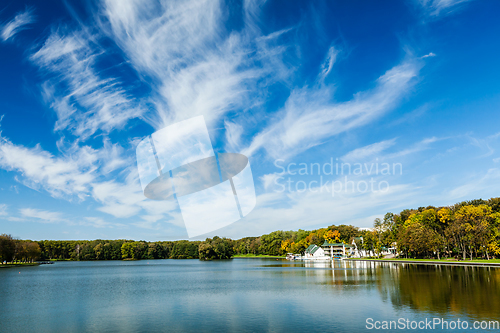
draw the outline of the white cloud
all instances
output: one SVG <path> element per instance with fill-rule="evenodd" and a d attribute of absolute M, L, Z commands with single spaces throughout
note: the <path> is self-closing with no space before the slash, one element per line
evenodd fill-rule
<path fill-rule="evenodd" d="M 425 103 L 412 111 L 405 114 L 401 117 L 393 121 L 389 124 L 390 127 L 394 126 L 408 122 L 413 122 L 420 117 L 421 117 L 431 109 L 434 107 L 433 103 Z"/>
<path fill-rule="evenodd" d="M 360 148 L 354 150 L 343 156 L 341 160 L 348 161 L 360 161 L 379 153 L 393 146 L 396 142 L 396 138 L 379 142 Z"/>
<path fill-rule="evenodd" d="M 494 134 L 487 137 L 489 139 L 494 139 L 492 140 L 500 138 L 500 132 L 498 132 Z"/>
<path fill-rule="evenodd" d="M 430 138 L 425 138 L 415 143 L 408 147 L 393 153 L 385 155 L 384 158 L 389 159 L 399 158 L 405 156 L 409 155 L 428 149 L 431 144 L 439 141 L 449 139 L 445 137 L 442 138 L 432 137 Z"/>
<path fill-rule="evenodd" d="M 17 14 L 14 19 L 4 25 L 1 29 L 0 36 L 4 42 L 8 40 L 13 38 L 19 32 L 28 28 L 28 25 L 34 22 L 33 9 L 27 9 L 22 12 Z"/>
<path fill-rule="evenodd" d="M 466 198 L 475 198 L 479 197 L 483 198 L 496 197 L 498 196 L 498 185 L 500 182 L 500 169 L 496 168 L 491 168 L 483 175 L 476 175 L 472 176 L 461 185 L 452 189 L 449 193 L 449 197 L 455 200 Z"/>
<path fill-rule="evenodd" d="M 437 55 L 432 52 L 429 52 L 431 53 L 425 55 L 421 57 L 422 59 L 430 57 L 434 57 Z"/>
<path fill-rule="evenodd" d="M 0 217 L 4 216 L 8 216 L 7 210 L 8 206 L 5 204 L 0 204 Z"/>
<path fill-rule="evenodd" d="M 26 218 L 33 218 L 39 220 L 44 223 L 55 223 L 63 221 L 65 221 L 61 213 L 57 212 L 48 211 L 29 208 L 23 208 L 19 210 L 21 215 Z"/>
<path fill-rule="evenodd" d="M 98 210 L 120 218 L 130 217 L 137 214 L 142 208 L 136 204 L 146 199 L 142 193 L 140 185 L 129 178 L 128 182 L 124 184 L 112 180 L 104 182 L 92 184 L 92 194 L 95 200 L 104 204 Z"/>
<path fill-rule="evenodd" d="M 389 70 L 377 80 L 377 85 L 374 89 L 364 92 L 357 93 L 352 100 L 342 103 L 332 103 L 332 90 L 328 87 L 322 87 L 313 89 L 305 88 L 293 90 L 284 107 L 280 112 L 277 121 L 257 135 L 243 153 L 249 156 L 261 148 L 265 149 L 271 157 L 284 159 L 300 153 L 318 144 L 330 137 L 364 125 L 383 115 L 395 107 L 401 98 L 406 95 L 414 83 L 422 64 L 417 61 L 407 61 Z"/>
<path fill-rule="evenodd" d="M 44 150 L 38 145 L 33 148 L 28 148 L 14 144 L 0 136 L 0 165 L 3 169 L 20 172 L 21 176 L 18 181 L 35 190 L 45 190 L 53 197 L 71 200 L 75 196 L 82 200 L 91 196 L 103 206 L 97 209 L 116 217 L 129 217 L 136 214 L 144 208 L 147 213 L 152 210 L 148 205 L 143 203 L 145 199 L 139 183 L 134 161 L 123 157 L 123 148 L 105 141 L 101 149 L 95 150 L 87 146 L 81 147 L 75 144 L 67 146 L 60 142 L 59 147 L 64 149 L 64 155 L 57 157 Z M 124 182 L 117 181 L 116 174 L 109 175 L 113 180 L 106 180 L 108 174 L 117 168 L 122 169 L 126 176 Z M 165 213 L 164 209 L 160 210 L 161 214 Z M 126 164 L 127 168 L 123 169 Z"/>
<path fill-rule="evenodd" d="M 241 125 L 225 120 L 224 123 L 225 130 L 226 136 L 226 147 L 230 149 L 231 150 L 236 151 L 239 149 L 241 142 L 241 137 L 243 133 L 244 129 Z"/>
<path fill-rule="evenodd" d="M 126 218 L 137 215 L 141 212 L 146 216 L 150 216 L 147 220 L 151 221 L 151 215 L 155 217 L 155 222 L 163 219 L 164 221 L 170 217 L 175 216 L 175 211 L 177 208 L 177 203 L 173 201 L 155 201 L 147 199 L 144 195 L 139 181 L 137 171 L 135 165 L 126 169 L 127 176 L 123 182 L 112 180 L 92 183 L 92 197 L 103 205 L 97 209 L 118 218 Z M 184 224 L 174 219 L 169 219 L 169 223 L 177 225 Z"/>
<path fill-rule="evenodd" d="M 139 117 L 144 113 L 140 103 L 130 96 L 121 85 L 120 81 L 115 78 L 101 78 L 95 67 L 102 52 L 91 42 L 94 36 L 89 36 L 82 31 L 66 32 L 61 28 L 50 34 L 40 49 L 31 56 L 31 60 L 40 67 L 40 69 L 50 77 L 41 87 L 44 99 L 55 111 L 58 119 L 55 126 L 56 130 L 69 130 L 81 139 L 85 139 L 99 130 L 108 133 L 117 128 L 122 128 L 130 119 Z"/>
<path fill-rule="evenodd" d="M 496 136 L 495 135 L 484 138 L 477 138 L 472 136 L 472 134 L 468 133 L 467 132 L 466 137 L 470 142 L 470 144 L 478 148 L 479 151 L 484 153 L 481 155 L 477 157 L 479 158 L 488 157 L 493 155 L 495 153 L 495 149 L 491 146 L 494 142 L 496 138 Z"/>
<path fill-rule="evenodd" d="M 33 148 L 28 148 L 15 144 L 0 136 L 0 166 L 4 169 L 19 172 L 21 176 L 15 178 L 24 185 L 36 190 L 46 190 L 52 197 L 72 200 L 75 196 L 80 200 L 86 200 L 91 197 L 102 205 L 96 209 L 118 218 L 126 218 L 142 213 L 147 215 L 149 221 L 153 215 L 156 221 L 163 221 L 178 226 L 183 226 L 182 218 L 175 212 L 178 208 L 176 202 L 164 202 L 147 200 L 143 194 L 139 181 L 135 161 L 128 157 L 124 157 L 125 153 L 122 147 L 105 140 L 102 148 L 96 150 L 87 146 L 81 147 L 76 144 L 67 145 L 61 140 L 58 145 L 64 154 L 57 157 L 44 150 L 38 145 Z M 31 216 L 50 222 L 63 221 L 62 216 L 58 213 L 51 214 L 31 209 L 26 209 L 22 211 L 24 217 Z M 83 220 L 82 225 L 107 226 L 119 226 L 112 223 L 106 224 L 99 220 L 93 219 Z M 118 168 L 124 177 L 124 181 L 119 181 L 113 170 Z M 5 212 L 6 206 L 0 206 L 0 217 Z"/>
<path fill-rule="evenodd" d="M 120 227 L 124 227 L 125 225 L 121 223 L 114 223 L 105 221 L 101 218 L 97 217 L 86 217 L 81 221 L 80 220 L 79 225 L 86 226 L 88 226 L 96 228 L 104 228 L 109 227 L 107 228 Z"/>
<path fill-rule="evenodd" d="M 125 227 L 123 223 L 109 222 L 99 217 L 89 217 L 67 218 L 63 213 L 45 210 L 29 208 L 23 208 L 19 210 L 21 217 L 9 217 L 9 220 L 13 221 L 26 222 L 55 223 L 62 223 L 73 226 L 80 226 L 98 228 L 104 228 Z"/>
<path fill-rule="evenodd" d="M 339 51 L 337 50 L 332 46 L 333 47 L 330 47 L 328 51 L 327 56 L 322 66 L 321 73 L 320 71 L 319 78 L 319 82 L 322 83 L 324 82 L 326 78 L 330 73 L 336 60 Z"/>
<path fill-rule="evenodd" d="M 280 177 L 281 176 L 277 173 L 272 173 L 270 174 L 266 174 L 260 177 L 260 179 L 263 183 L 264 185 L 264 189 L 267 190 L 272 187 L 276 179 Z"/>
<path fill-rule="evenodd" d="M 46 76 L 46 82 L 41 86 L 45 100 L 57 114 L 55 129 L 62 136 L 65 130 L 76 136 L 76 142 L 68 143 L 62 138 L 58 145 L 60 156 L 55 156 L 39 147 L 25 148 L 0 137 L 0 167 L 19 172 L 22 183 L 32 188 L 45 190 L 55 197 L 77 197 L 82 201 L 90 197 L 101 205 L 97 210 L 118 218 L 128 218 L 141 214 L 139 221 L 134 222 L 138 227 L 156 230 L 165 222 L 177 226 L 184 226 L 176 202 L 154 202 L 145 198 L 138 180 L 133 153 L 107 138 L 108 133 L 121 128 L 132 118 L 142 118 L 157 129 L 183 119 L 203 114 L 209 125 L 216 123 L 231 111 L 237 115 L 224 122 L 226 147 L 241 152 L 251 126 L 268 124 L 243 152 L 249 156 L 263 147 L 271 157 L 287 158 L 324 142 L 333 136 L 365 125 L 392 110 L 412 88 L 423 61 L 418 59 L 407 60 L 389 70 L 377 80 L 374 88 L 357 94 L 348 102 L 334 102 L 334 88 L 324 83 L 331 75 L 338 53 L 333 45 L 328 51 L 313 85 L 294 88 L 284 106 L 277 112 L 261 108 L 269 86 L 278 81 L 286 81 L 295 71 L 294 65 L 286 62 L 291 46 L 282 41 L 296 29 L 291 27 L 262 36 L 259 26 L 259 12 L 265 1 L 244 1 L 245 27 L 238 31 L 227 31 L 224 26 L 226 9 L 220 1 L 168 1 L 108 0 L 103 2 L 95 16 L 100 21 L 97 28 L 91 25 L 74 30 L 62 27 L 54 28 L 42 45 L 30 58 Z M 389 202 L 394 203 L 413 189 L 409 184 L 391 188 L 393 196 L 336 197 L 333 201 L 330 196 L 265 193 L 260 196 L 253 223 L 263 230 L 272 231 L 272 227 L 283 228 L 288 222 L 295 226 L 328 224 L 331 216 L 347 222 L 354 210 L 359 215 Z M 124 67 L 131 67 L 142 82 L 150 86 L 151 94 L 142 99 L 132 98 L 128 88 L 117 76 L 111 77 L 102 70 L 101 60 L 108 56 L 100 44 L 106 37 L 119 46 L 123 54 L 116 52 L 113 56 L 125 58 Z M 392 139 L 355 150 L 343 158 L 367 158 L 384 151 L 395 143 Z M 63 217 L 59 213 L 25 209 L 22 215 L 50 222 Z M 100 130 L 104 134 L 103 149 L 94 149 L 80 144 Z M 96 217 L 88 217 L 78 223 L 98 227 L 118 225 Z M 268 174 L 261 177 L 265 190 L 270 189 L 277 174 Z M 445 5 L 433 0 L 429 5 L 444 11 Z M 411 148 L 415 151 L 426 147 L 430 141 Z M 155 110 L 146 112 L 145 103 Z M 412 151 L 400 151 L 406 155 Z"/>
<path fill-rule="evenodd" d="M 332 225 L 347 224 L 364 227 L 372 227 L 373 221 L 369 217 L 382 215 L 389 211 L 398 212 L 403 209 L 421 204 L 418 200 L 428 200 L 428 198 L 418 197 L 415 193 L 423 194 L 425 189 L 416 186 L 412 184 L 392 184 L 387 192 L 348 193 L 338 193 L 334 195 L 325 188 L 321 189 L 317 187 L 310 191 L 300 193 L 295 191 L 282 193 L 273 192 L 259 195 L 257 199 L 257 205 L 253 212 L 238 222 L 216 232 L 219 236 L 223 236 L 235 238 L 260 235 L 277 230 L 283 230 L 312 229 Z"/>
<path fill-rule="evenodd" d="M 62 158 L 56 157 L 44 150 L 38 145 L 33 148 L 28 148 L 11 143 L 9 140 L 0 136 L 0 166 L 7 170 L 19 171 L 23 176 L 23 183 L 31 188 L 36 189 L 41 187 L 50 193 L 53 197 L 66 197 L 75 195 L 82 199 L 84 198 L 89 190 L 89 184 L 94 179 L 95 161 L 97 157 L 90 152 L 91 148 L 87 147 L 82 148 L 74 155 L 69 155 Z"/>
<path fill-rule="evenodd" d="M 419 2 L 426 10 L 430 16 L 434 16 L 447 15 L 457 10 L 461 7 L 460 5 L 470 1 L 471 0 L 419 0 Z"/>
<path fill-rule="evenodd" d="M 227 31 L 224 25 L 224 17 L 227 9 L 221 1 L 192 0 L 186 1 L 161 1 L 157 2 L 129 0 L 125 1 L 109 0 L 104 2 L 101 9 L 102 13 L 101 29 L 119 46 L 130 63 L 137 72 L 151 82 L 152 93 L 150 101 L 155 107 L 155 112 L 144 115 L 150 124 L 158 129 L 175 122 L 199 115 L 203 115 L 210 126 L 228 112 L 248 109 L 260 103 L 260 95 L 270 82 L 258 82 L 262 79 L 275 80 L 282 79 L 291 73 L 290 68 L 286 68 L 280 59 L 286 50 L 284 46 L 273 44 L 290 29 L 285 29 L 262 37 L 257 22 L 257 14 L 262 3 L 246 1 L 244 8 L 245 28 L 240 31 Z"/>

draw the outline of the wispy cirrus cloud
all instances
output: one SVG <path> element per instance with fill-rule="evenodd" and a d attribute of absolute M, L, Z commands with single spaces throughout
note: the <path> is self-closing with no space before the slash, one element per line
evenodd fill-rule
<path fill-rule="evenodd" d="M 33 14 L 34 10 L 31 8 L 29 8 L 24 11 L 17 14 L 13 19 L 2 26 L 1 29 L 0 36 L 4 42 L 14 38 L 16 34 L 28 28 L 29 24 L 34 23 L 35 19 Z"/>
<path fill-rule="evenodd" d="M 485 137 L 485 138 L 476 137 L 471 133 L 465 133 L 465 137 L 469 142 L 469 144 L 477 148 L 477 151 L 482 154 L 476 158 L 488 157 L 494 155 L 496 146 L 498 146 L 498 141 L 499 133 Z"/>
<path fill-rule="evenodd" d="M 141 213 L 150 224 L 163 219 L 167 219 L 175 225 L 182 225 L 182 220 L 175 212 L 178 205 L 174 202 L 154 202 L 146 200 L 142 192 L 134 162 L 127 158 L 123 148 L 106 140 L 101 149 L 93 149 L 87 146 L 82 147 L 75 144 L 64 147 L 62 156 L 56 156 L 42 149 L 40 145 L 30 148 L 14 144 L 7 139 L 0 136 L 0 168 L 17 172 L 21 175 L 14 177 L 17 181 L 34 190 L 47 192 L 53 197 L 72 201 L 75 197 L 80 201 L 92 199 L 101 205 L 96 209 L 117 218 L 127 218 Z M 115 169 L 125 176 L 123 180 L 117 179 Z M 28 213 L 36 214 L 34 210 L 26 210 L 22 218 L 28 217 Z M 54 223 L 56 215 L 40 215 L 53 217 L 49 220 Z M 5 211 L 6 207 L 1 206 L 0 212 Z"/>
<path fill-rule="evenodd" d="M 19 145 L 15 145 L 4 137 L 0 137 L 0 165 L 3 169 L 21 172 L 22 177 L 21 182 L 25 185 L 31 188 L 36 189 L 42 188 L 55 197 L 71 196 L 75 195 L 82 199 L 85 197 L 89 189 L 89 183 L 94 179 L 95 163 L 98 157 L 93 155 L 89 148 L 84 148 L 78 151 L 77 155 L 68 156 L 64 158 L 56 157 L 44 150 L 38 145 L 33 148 L 28 148 Z"/>
<path fill-rule="evenodd" d="M 267 150 L 267 157 L 287 158 L 299 154 L 340 134 L 366 125 L 393 110 L 411 91 L 426 57 L 406 59 L 382 74 L 370 89 L 356 93 L 349 101 L 335 102 L 335 87 L 329 84 L 340 50 L 333 45 L 326 51 L 315 81 L 310 83 L 289 81 L 302 59 L 290 64 L 287 57 L 302 46 L 302 41 L 291 37 L 299 28 L 290 26 L 264 35 L 260 28 L 260 11 L 266 1 L 244 1 L 242 17 L 243 27 L 227 30 L 228 7 L 223 2 L 198 0 L 177 1 L 106 0 L 99 5 L 91 18 L 76 28 L 55 26 L 29 59 L 39 68 L 45 81 L 40 87 L 45 101 L 57 114 L 56 133 L 77 139 L 69 141 L 59 140 L 59 155 L 46 152 L 39 146 L 29 148 L 17 145 L 4 138 L 0 141 L 0 167 L 17 171 L 21 182 L 31 188 L 44 189 L 53 196 L 96 201 L 98 211 L 123 219 L 138 216 L 135 226 L 157 230 L 165 219 L 177 226 L 183 226 L 175 202 L 153 202 L 145 198 L 139 185 L 132 152 L 113 142 L 108 134 L 114 130 L 124 128 L 130 119 L 141 118 L 157 129 L 174 122 L 202 114 L 210 125 L 224 125 L 226 148 L 250 155 L 260 150 Z M 280 195 L 261 197 L 264 209 L 286 218 L 293 215 L 297 226 L 301 223 L 295 211 L 308 212 L 307 205 L 293 202 L 293 209 L 281 210 L 265 204 L 290 203 Z M 347 159 L 368 158 L 385 151 L 396 143 L 391 139 L 357 149 L 343 157 Z M 277 82 L 285 83 L 279 88 L 290 93 L 283 105 L 271 108 L 265 105 L 270 86 Z M 107 71 L 111 59 L 121 61 L 120 67 L 135 74 L 128 86 L 118 71 Z M 320 202 L 326 207 L 331 199 L 310 195 L 305 202 L 320 209 Z M 84 144 L 96 134 L 103 134 L 103 148 L 96 149 Z M 454 6 L 431 0 L 427 6 L 443 13 Z M 88 218 L 82 222 L 97 227 L 107 225 L 101 218 Z M 261 176 L 266 191 L 273 183 L 277 174 Z M 134 94 L 133 86 L 142 84 L 151 90 L 145 94 Z M 426 142 L 399 152 L 404 154 L 429 146 Z M 57 217 L 34 211 L 25 211 L 34 216 Z M 325 223 L 317 213 L 314 218 L 317 223 Z M 355 199 L 346 200 L 354 210 Z M 245 136 L 258 132 L 255 137 Z"/>
<path fill-rule="evenodd" d="M 5 204 L 0 204 L 0 217 L 5 216 L 9 215 L 8 214 L 7 211 L 8 206 Z"/>
<path fill-rule="evenodd" d="M 234 151 L 238 150 L 241 144 L 241 138 L 243 134 L 244 129 L 242 125 L 226 120 L 224 123 L 226 137 L 225 139 L 226 143 L 226 147 L 229 148 L 230 151 Z"/>
<path fill-rule="evenodd" d="M 57 223 L 65 220 L 60 212 L 55 212 L 49 211 L 30 208 L 23 208 L 19 210 L 19 211 L 22 217 L 29 218 L 38 220 L 44 223 Z"/>
<path fill-rule="evenodd" d="M 474 174 L 469 176 L 461 185 L 451 189 L 452 190 L 447 191 L 447 195 L 453 200 L 457 200 L 465 198 L 477 197 L 482 198 L 494 197 L 498 196 L 498 185 L 500 181 L 500 169 L 496 168 L 490 168 L 483 174 Z"/>
<path fill-rule="evenodd" d="M 142 208 L 137 204 L 145 200 L 145 198 L 137 181 L 137 178 L 132 176 L 135 173 L 131 172 L 128 178 L 124 183 L 113 180 L 102 182 L 97 182 L 92 184 L 92 195 L 94 199 L 103 204 L 103 206 L 97 209 L 103 212 L 107 213 L 116 217 L 123 218 L 132 216 L 137 214 Z"/>
<path fill-rule="evenodd" d="M 261 36 L 255 18 L 259 9 L 257 2 L 245 1 L 245 28 L 241 31 L 227 31 L 224 25 L 224 17 L 227 11 L 224 3 L 220 1 L 191 0 L 187 1 L 128 1 L 108 0 L 103 3 L 101 10 L 103 14 L 101 22 L 102 29 L 122 50 L 125 58 L 129 60 L 134 69 L 146 80 L 153 82 L 151 86 L 154 92 L 149 101 L 155 105 L 156 112 L 148 113 L 147 118 L 154 128 L 161 128 L 173 122 L 193 117 L 202 114 L 210 125 L 231 110 L 246 108 L 255 103 L 255 99 L 249 97 L 258 95 L 259 91 L 255 89 L 258 80 L 270 75 L 276 75 L 276 70 L 270 70 L 271 66 L 278 68 L 280 62 L 272 63 L 284 48 L 270 46 L 269 42 L 278 38 L 282 32 L 268 36 Z"/>
<path fill-rule="evenodd" d="M 354 150 L 344 155 L 341 159 L 345 161 L 360 161 L 364 159 L 372 157 L 372 156 L 380 153 L 393 146 L 396 142 L 396 138 L 392 138 L 394 139 L 386 140 L 368 145 Z"/>
<path fill-rule="evenodd" d="M 144 111 L 140 103 L 125 90 L 117 78 L 101 76 L 96 68 L 99 57 L 102 56 L 102 51 L 92 42 L 93 36 L 89 36 L 83 31 L 64 31 L 63 27 L 51 33 L 42 46 L 29 58 L 49 77 L 41 87 L 44 99 L 55 111 L 58 119 L 55 125 L 55 130 L 68 130 L 81 139 L 85 139 L 99 130 L 108 133 L 117 128 L 121 128 L 131 119 L 140 117 Z"/>
<path fill-rule="evenodd" d="M 427 11 L 428 15 L 435 17 L 450 14 L 461 8 L 460 4 L 461 5 L 472 0 L 418 0 L 421 6 Z"/>
<path fill-rule="evenodd" d="M 251 155 L 259 149 L 264 148 L 271 157 L 287 158 L 300 153 L 314 146 L 335 135 L 363 126 L 385 114 L 395 107 L 402 97 L 406 95 L 416 81 L 419 71 L 423 64 L 415 59 L 406 61 L 394 67 L 378 78 L 376 87 L 371 90 L 357 93 L 352 100 L 340 103 L 333 102 L 333 92 L 331 87 L 325 86 L 314 88 L 305 87 L 293 90 L 274 123 L 266 128 L 254 138 L 249 146 L 242 151 L 246 154 Z"/>
<path fill-rule="evenodd" d="M 248 215 L 244 222 L 238 222 L 223 229 L 218 233 L 231 238 L 245 237 L 249 235 L 256 236 L 276 230 L 284 230 L 311 229 L 323 227 L 334 224 L 350 224 L 362 227 L 370 227 L 374 221 L 366 218 L 378 211 L 381 215 L 389 211 L 398 211 L 407 207 L 417 206 L 429 199 L 426 186 L 419 184 L 391 184 L 387 191 L 381 192 L 352 193 L 352 191 L 341 191 L 333 194 L 330 181 L 330 186 L 316 187 L 310 191 L 300 192 L 296 191 L 276 192 L 269 192 L 259 195 L 257 199 L 258 205 L 252 213 Z M 419 192 L 419 196 L 414 195 Z"/>
<path fill-rule="evenodd" d="M 178 207 L 177 202 L 171 201 L 154 201 L 146 199 L 139 183 L 137 171 L 135 165 L 127 170 L 127 176 L 125 180 L 121 182 L 115 180 L 111 180 L 92 183 L 92 198 L 103 205 L 97 209 L 116 218 L 128 218 L 139 215 L 142 221 L 135 221 L 133 224 L 139 227 L 149 229 L 154 229 L 158 228 L 159 223 L 167 221 L 171 224 L 182 227 L 184 226 Z"/>
<path fill-rule="evenodd" d="M 260 78 L 274 76 L 278 80 L 286 77 L 289 71 L 279 58 L 287 48 L 277 41 L 291 29 L 285 29 L 262 37 L 258 25 L 258 13 L 262 3 L 245 1 L 245 28 L 241 31 L 228 31 L 224 25 L 227 6 L 219 1 L 111 1 L 103 1 L 95 14 L 99 23 L 88 22 L 74 29 L 69 26 L 54 26 L 48 36 L 30 57 L 31 62 L 38 66 L 46 81 L 41 86 L 43 99 L 57 114 L 55 130 L 63 136 L 68 130 L 77 140 L 69 144 L 63 138 L 57 143 L 61 156 L 53 155 L 39 147 L 27 148 L 2 138 L 0 161 L 3 168 L 20 172 L 20 182 L 31 188 L 47 190 L 52 196 L 70 198 L 75 196 L 82 200 L 90 197 L 102 205 L 98 210 L 119 218 L 127 218 L 145 212 L 143 220 L 150 225 L 169 215 L 174 224 L 180 224 L 175 214 L 176 205 L 147 202 L 140 189 L 134 164 L 120 146 L 111 144 L 107 135 L 115 129 L 121 128 L 132 118 L 143 118 L 156 128 L 202 113 L 209 124 L 218 121 L 230 110 L 247 108 L 256 102 L 248 96 L 261 93 L 256 87 Z M 130 67 L 152 90 L 152 94 L 142 101 L 134 97 L 118 77 L 102 70 L 101 61 L 109 55 L 100 44 L 107 37 L 122 50 L 123 67 Z M 103 149 L 94 149 L 81 143 L 99 131 L 105 135 Z M 121 180 L 106 178 L 106 174 L 120 169 Z M 152 111 L 145 111 L 143 101 L 153 105 Z M 233 137 L 237 146 L 241 132 Z"/>
<path fill-rule="evenodd" d="M 30 148 L 15 144 L 0 134 L 0 167 L 6 170 L 19 172 L 20 176 L 17 179 L 26 186 L 36 190 L 44 189 L 53 197 L 71 200 L 76 197 L 80 200 L 84 200 L 91 195 L 92 184 L 104 181 L 107 174 L 126 165 L 132 163 L 125 155 L 124 149 L 117 144 L 112 144 L 106 139 L 101 149 L 94 149 L 89 146 L 80 146 L 76 143 L 64 146 L 63 141 L 59 141 L 59 146 L 62 151 L 62 155 L 56 156 L 43 149 L 40 145 Z"/>
<path fill-rule="evenodd" d="M 420 152 L 430 148 L 433 143 L 444 140 L 449 139 L 446 137 L 431 137 L 429 138 L 425 138 L 421 140 L 416 142 L 409 146 L 396 152 L 385 155 L 384 158 L 388 159 L 392 159 L 399 158 Z"/>
<path fill-rule="evenodd" d="M 88 226 L 96 228 L 106 228 L 121 227 L 125 227 L 125 224 L 119 223 L 115 223 L 106 221 L 99 217 L 86 217 L 82 220 L 80 220 L 79 225 L 86 226 Z"/>
<path fill-rule="evenodd" d="M 336 61 L 336 59 L 339 53 L 339 51 L 332 46 L 328 51 L 326 59 L 323 63 L 321 71 L 319 75 L 318 81 L 323 84 L 326 78 L 330 73 Z"/>
<path fill-rule="evenodd" d="M 29 208 L 20 208 L 19 213 L 20 217 L 9 218 L 11 221 L 24 222 L 31 221 L 29 222 L 48 223 L 62 223 L 74 226 L 82 226 L 98 228 L 104 228 L 125 227 L 125 225 L 121 223 L 110 222 L 106 221 L 99 217 L 86 217 L 70 218 L 59 212 Z"/>

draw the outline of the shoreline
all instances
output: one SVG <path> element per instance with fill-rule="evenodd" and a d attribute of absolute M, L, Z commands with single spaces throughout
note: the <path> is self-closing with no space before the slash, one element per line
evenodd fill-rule
<path fill-rule="evenodd" d="M 354 261 L 377 262 L 383 262 L 403 264 L 407 263 L 408 264 L 412 264 L 435 265 L 440 265 L 463 266 L 471 266 L 492 267 L 500 267 L 500 263 L 486 262 L 477 262 L 471 261 L 473 262 L 461 261 L 448 261 L 450 262 L 445 261 L 423 260 L 402 260 L 380 259 L 343 259 L 349 261 Z"/>
<path fill-rule="evenodd" d="M 286 257 L 282 256 L 261 255 L 255 255 L 251 256 L 243 255 L 236 255 L 231 258 L 232 259 L 267 259 L 265 258 L 272 259 L 286 259 Z"/>
<path fill-rule="evenodd" d="M 20 267 L 33 266 L 38 266 L 41 264 L 36 262 L 34 263 L 26 263 L 4 264 L 0 264 L 0 268 Z"/>

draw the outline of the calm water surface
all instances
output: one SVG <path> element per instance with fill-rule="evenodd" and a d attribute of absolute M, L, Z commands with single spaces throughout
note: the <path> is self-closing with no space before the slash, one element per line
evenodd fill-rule
<path fill-rule="evenodd" d="M 282 332 L 299 331 L 335 332 L 353 332 L 366 331 L 366 319 L 383 320 L 397 320 L 401 318 L 416 320 L 437 317 L 447 320 L 500 320 L 500 269 L 479 267 L 458 267 L 361 262 L 293 262 L 265 259 L 236 259 L 225 261 L 202 262 L 197 260 L 178 260 L 63 262 L 35 267 L 11 268 L 0 269 L 0 332 L 132 332 L 215 331 L 247 332 L 264 331 Z"/>

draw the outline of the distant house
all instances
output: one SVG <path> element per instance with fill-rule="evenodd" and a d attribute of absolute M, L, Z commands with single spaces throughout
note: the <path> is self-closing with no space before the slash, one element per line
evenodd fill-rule
<path fill-rule="evenodd" d="M 362 249 L 364 242 L 363 237 L 354 237 L 352 241 L 352 245 L 354 248 L 354 256 L 356 257 L 360 257 L 367 256 L 366 251 Z M 358 245 L 359 243 L 360 247 L 358 247 Z"/>
<path fill-rule="evenodd" d="M 354 237 L 352 241 L 352 246 L 354 247 L 353 254 L 355 257 L 359 257 L 374 256 L 376 253 L 372 250 L 370 250 L 362 249 L 363 241 L 363 237 Z M 393 242 L 389 248 L 388 248 L 382 245 L 380 254 L 383 255 L 397 255 L 397 243 Z"/>
<path fill-rule="evenodd" d="M 341 243 L 330 243 L 325 240 L 326 241 L 322 244 L 322 248 L 324 251 L 324 255 L 331 258 L 341 258 L 346 256 L 350 256 L 354 254 L 355 247 L 353 245 Z"/>
<path fill-rule="evenodd" d="M 321 258 L 325 257 L 325 252 L 323 248 L 315 244 L 311 244 L 305 251 L 304 256 L 306 258 L 312 259 L 317 258 Z"/>

